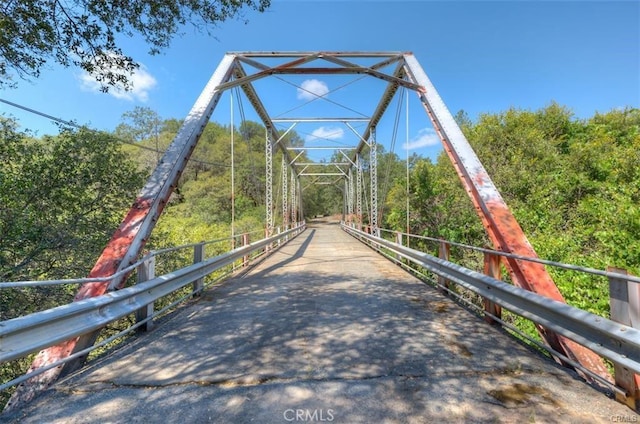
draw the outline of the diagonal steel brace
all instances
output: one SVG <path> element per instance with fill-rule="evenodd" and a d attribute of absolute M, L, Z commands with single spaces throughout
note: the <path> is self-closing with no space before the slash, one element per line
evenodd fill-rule
<path fill-rule="evenodd" d="M 404 54 L 406 72 L 411 80 L 425 88 L 418 95 L 457 173 L 496 249 L 536 259 L 537 255 L 516 219 L 501 196 L 482 164 L 421 66 L 412 54 Z M 515 285 L 557 301 L 567 303 L 542 264 L 509 258 L 504 258 L 504 263 L 510 274 Z M 546 342 L 555 350 L 578 362 L 586 368 L 609 381 L 613 380 L 602 359 L 592 351 L 550 330 L 537 326 L 538 331 Z"/>

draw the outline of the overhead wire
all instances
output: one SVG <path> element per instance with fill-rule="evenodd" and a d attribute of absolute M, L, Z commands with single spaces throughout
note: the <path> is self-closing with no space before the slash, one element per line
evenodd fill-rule
<path fill-rule="evenodd" d="M 231 190 L 231 247 L 233 250 L 235 247 L 235 169 L 234 134 L 233 93 L 231 92 L 229 93 L 230 105 L 230 143 L 231 147 L 230 151 L 231 161 L 231 174 L 230 178 Z"/>
<path fill-rule="evenodd" d="M 313 137 L 318 140 L 323 140 L 346 147 L 350 145 L 330 138 L 332 136 L 342 135 L 342 129 L 337 130 L 329 133 L 323 136 L 319 136 L 309 132 L 297 130 L 296 133 L 303 135 L 309 136 Z M 314 140 L 305 140 L 308 141 L 316 141 Z"/>
<path fill-rule="evenodd" d="M 247 122 L 244 110 L 243 102 L 241 94 L 239 87 L 236 87 L 235 92 L 241 121 L 240 124 L 240 129 L 247 126 L 246 125 Z M 255 178 L 259 175 L 256 168 L 256 164 L 254 160 L 250 160 L 251 173 L 249 177 L 253 180 L 254 186 L 256 183 Z M 244 132 L 241 129 L 240 136 L 244 139 L 247 144 L 249 155 L 250 158 L 253 152 L 254 153 L 250 138 L 246 137 Z"/>
<path fill-rule="evenodd" d="M 52 121 L 68 127 L 79 129 L 85 129 L 95 133 L 106 132 L 83 125 L 81 125 L 73 121 L 68 121 L 40 111 L 0 98 L 0 102 L 4 103 L 27 112 L 44 117 Z M 133 146 L 140 149 L 150 151 L 156 153 L 164 154 L 166 151 L 142 145 L 135 142 L 125 140 L 112 134 L 110 134 L 113 139 L 119 143 Z M 230 167 L 230 165 L 215 162 L 203 161 L 198 159 L 190 158 L 189 161 L 206 165 L 218 167 Z"/>
<path fill-rule="evenodd" d="M 343 105 L 326 97 L 327 96 L 365 78 L 367 76 L 364 75 L 333 89 L 322 95 L 319 95 L 281 77 L 275 77 L 279 80 L 294 87 L 310 94 L 314 95 L 315 97 L 302 104 L 295 107 L 291 109 L 281 113 L 273 118 L 276 119 L 296 110 L 301 108 L 317 100 L 322 99 L 328 102 L 345 109 L 355 113 L 363 117 L 368 118 L 368 116 L 356 110 Z"/>
<path fill-rule="evenodd" d="M 394 154 L 396 142 L 400 119 L 402 108 L 402 102 L 407 91 L 402 90 L 398 99 L 392 134 L 392 137 L 390 147 L 390 154 Z M 382 187 L 383 188 L 382 192 L 385 197 L 380 199 L 380 215 L 383 216 L 384 214 L 384 208 L 388 191 L 389 182 L 391 170 L 391 161 L 387 161 L 386 165 L 384 181 Z"/>
<path fill-rule="evenodd" d="M 304 88 L 281 77 L 275 77 L 283 82 L 315 96 L 317 96 L 301 105 L 295 107 L 276 116 L 277 117 L 287 114 L 319 99 L 323 99 L 328 102 L 364 117 L 368 116 L 354 109 L 332 100 L 325 97 L 329 94 L 334 93 L 365 78 L 367 76 L 361 76 L 335 88 L 320 96 Z M 57 117 L 5 99 L 0 98 L 0 101 L 11 106 L 45 118 L 68 127 L 81 128 L 94 132 L 102 132 L 96 129 Z M 122 139 L 111 134 L 112 138 L 119 143 L 133 146 L 140 149 L 160 154 L 165 154 L 164 150 L 150 147 Z M 233 166 L 228 164 L 212 162 L 191 158 L 190 161 L 192 162 L 210 166 L 228 168 Z M 236 89 L 236 95 L 238 99 L 238 105 L 243 125 L 246 121 L 244 110 L 239 91 L 240 90 Z M 317 138 L 341 145 L 343 144 L 326 136 Z M 251 160 L 252 167 L 256 165 Z M 302 134 L 313 135 L 311 134 L 302 132 Z"/>
<path fill-rule="evenodd" d="M 406 232 L 410 234 L 410 185 L 409 152 L 409 97 L 407 94 L 405 97 L 406 101 L 405 114 L 406 112 L 405 133 L 406 161 Z M 407 238 L 407 247 L 409 247 L 409 238 Z M 402 89 L 406 92 L 406 87 Z"/>

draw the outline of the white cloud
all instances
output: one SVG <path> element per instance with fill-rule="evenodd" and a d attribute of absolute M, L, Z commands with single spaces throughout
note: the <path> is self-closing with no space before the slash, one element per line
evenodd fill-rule
<path fill-rule="evenodd" d="M 343 138 L 344 134 L 344 129 L 337 127 L 319 127 L 310 134 L 305 137 L 305 141 L 315 141 L 320 139 L 329 140 L 335 140 Z"/>
<path fill-rule="evenodd" d="M 322 81 L 315 79 L 311 79 L 309 80 L 305 80 L 297 90 L 297 98 L 304 100 L 311 100 L 320 97 L 324 97 L 329 93 L 329 89 L 326 83 Z"/>
<path fill-rule="evenodd" d="M 149 91 L 153 89 L 157 84 L 156 79 L 147 71 L 142 63 L 139 68 L 132 73 L 126 75 L 132 85 L 129 91 L 125 91 L 122 86 L 117 86 L 109 87 L 109 94 L 116 98 L 131 101 L 138 100 L 136 101 L 147 102 L 149 95 Z M 84 70 L 79 77 L 81 88 L 88 91 L 97 92 L 101 92 L 101 85 L 96 79 Z"/>
<path fill-rule="evenodd" d="M 412 150 L 424 147 L 439 145 L 441 141 L 439 137 L 436 133 L 434 129 L 430 128 L 424 128 L 418 131 L 418 135 L 410 140 L 408 144 L 406 142 L 403 146 L 404 149 Z"/>

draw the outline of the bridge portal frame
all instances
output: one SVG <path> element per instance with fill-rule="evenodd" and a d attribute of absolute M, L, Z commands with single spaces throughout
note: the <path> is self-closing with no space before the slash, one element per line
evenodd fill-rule
<path fill-rule="evenodd" d="M 538 257 L 521 228 L 431 82 L 413 54 L 407 52 L 238 52 L 225 55 L 189 113 L 178 133 L 91 271 L 88 277 L 108 277 L 135 262 L 171 195 L 223 91 L 240 86 L 265 126 L 267 152 L 277 146 L 290 166 L 296 166 L 287 149 L 280 143 L 281 137 L 255 90 L 251 82 L 274 75 L 363 74 L 386 81 L 387 86 L 364 132 L 360 134 L 360 143 L 352 152 L 352 159 L 337 167 L 345 178 L 353 163 L 357 163 L 357 185 L 361 183 L 361 163 L 358 158 L 370 139 L 375 147 L 375 129 L 399 87 L 405 87 L 416 92 L 444 147 L 465 189 L 469 195 L 496 249 L 528 257 Z M 515 285 L 564 303 L 563 297 L 542 265 L 511 259 L 503 259 Z M 599 375 L 612 379 L 600 357 L 589 350 L 540 326 L 539 331 L 547 343 Z M 95 332 L 39 352 L 30 369 L 38 368 L 62 359 L 93 344 L 99 333 Z M 64 369 L 55 368 L 30 380 L 14 393 L 11 403 L 28 400 L 63 374 L 78 368 L 85 358 L 68 362 Z M 75 297 L 76 301 L 100 295 L 122 287 L 126 278 L 118 277 L 104 283 L 90 283 L 82 286 Z M 372 190 L 371 209 L 371 223 L 377 232 L 377 193 Z M 270 66 L 260 61 L 266 58 L 289 60 L 276 66 Z M 367 66 L 358 64 L 357 59 L 380 59 L 377 63 Z M 333 66 L 312 67 L 307 64 L 318 60 L 328 62 Z M 273 234 L 273 216 L 267 219 L 267 234 Z M 243 65 L 251 66 L 259 71 L 249 75 Z M 361 217 L 359 189 L 357 193 L 357 215 Z M 268 215 L 273 209 L 273 199 L 268 196 Z M 394 72 L 388 73 L 382 70 L 394 65 Z M 293 172 L 300 188 L 300 173 Z"/>

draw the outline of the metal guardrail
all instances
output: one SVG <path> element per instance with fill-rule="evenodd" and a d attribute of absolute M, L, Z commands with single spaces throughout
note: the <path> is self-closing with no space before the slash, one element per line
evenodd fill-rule
<path fill-rule="evenodd" d="M 306 226 L 302 225 L 271 237 L 250 244 L 220 255 L 121 290 L 24 316 L 0 322 L 0 363 L 23 357 L 28 354 L 101 328 L 114 321 L 133 313 L 163 297 L 214 272 L 219 269 L 258 250 L 271 245 L 303 230 Z"/>
<path fill-rule="evenodd" d="M 233 240 L 236 238 L 259 233 L 259 230 L 247 233 L 239 234 L 233 237 L 228 237 L 205 241 L 196 243 L 192 243 L 166 248 L 151 251 L 147 253 L 137 261 L 125 268 L 106 277 L 82 278 L 65 279 L 43 280 L 11 281 L 0 281 L 0 289 L 6 289 L 30 287 L 43 287 L 59 285 L 76 284 L 83 284 L 95 282 L 101 282 L 110 281 L 127 274 L 139 267 L 143 263 L 154 257 L 158 256 L 162 254 L 174 252 L 189 248 L 193 248 L 197 246 L 209 245 Z"/>
<path fill-rule="evenodd" d="M 517 314 L 554 331 L 635 372 L 640 374 L 640 331 L 566 304 L 552 300 L 456 264 L 410 248 L 405 247 L 347 226 L 343 225 L 344 231 L 374 246 L 382 247 L 443 278 L 459 285 Z"/>
<path fill-rule="evenodd" d="M 411 234 L 383 229 L 379 229 L 380 232 L 414 238 L 420 240 L 426 240 L 435 243 L 444 243 L 450 246 L 454 246 L 482 253 L 488 253 L 507 258 L 510 258 L 552 266 L 557 268 L 591 274 L 609 278 L 618 278 L 622 277 L 619 273 L 611 272 L 588 267 L 537 258 L 534 258 L 516 254 L 485 248 L 450 241 L 437 238 Z M 631 275 L 624 275 L 624 279 L 629 282 L 640 283 L 640 277 Z"/>

